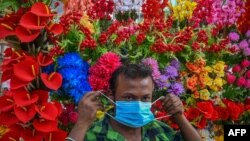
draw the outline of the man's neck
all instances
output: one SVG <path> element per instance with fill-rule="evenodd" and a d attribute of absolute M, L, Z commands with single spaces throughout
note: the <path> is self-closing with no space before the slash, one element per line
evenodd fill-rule
<path fill-rule="evenodd" d="M 113 119 L 109 119 L 111 120 L 109 121 L 113 129 L 120 133 L 122 135 L 129 141 L 141 141 L 141 128 L 132 128 L 122 124 Z"/>

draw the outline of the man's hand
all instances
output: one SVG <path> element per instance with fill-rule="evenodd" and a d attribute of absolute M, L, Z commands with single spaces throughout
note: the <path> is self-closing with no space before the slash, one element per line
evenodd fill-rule
<path fill-rule="evenodd" d="M 182 115 L 184 112 L 183 104 L 182 103 L 180 99 L 178 99 L 180 98 L 172 94 L 168 94 L 165 98 L 163 102 L 163 105 L 165 109 L 168 114 L 174 116 L 172 117 L 177 117 L 178 115 Z"/>
<path fill-rule="evenodd" d="M 77 141 L 83 141 L 86 133 L 89 127 L 95 119 L 97 110 L 102 110 L 104 109 L 103 106 L 99 100 L 98 97 L 100 94 L 99 92 L 95 92 L 93 91 L 86 94 L 85 95 L 81 100 L 78 105 L 78 112 L 79 116 L 77 121 L 73 128 L 69 134 L 69 137 Z"/>
<path fill-rule="evenodd" d="M 90 124 L 95 120 L 96 116 L 96 112 L 99 110 L 104 110 L 103 106 L 98 97 L 100 94 L 99 92 L 93 91 L 86 94 L 85 95 L 81 100 L 78 105 L 78 111 L 79 115 L 78 122 L 82 122 Z"/>

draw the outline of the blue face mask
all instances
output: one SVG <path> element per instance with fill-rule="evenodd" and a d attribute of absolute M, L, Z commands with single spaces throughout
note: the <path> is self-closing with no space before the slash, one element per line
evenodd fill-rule
<path fill-rule="evenodd" d="M 100 93 L 116 105 L 115 110 L 115 116 L 113 116 L 106 112 L 106 114 L 110 116 L 112 118 L 120 123 L 129 127 L 136 128 L 142 127 L 143 126 L 156 119 L 150 109 L 151 109 L 151 105 L 152 105 L 157 101 L 161 99 L 162 99 L 162 97 L 158 98 L 155 102 L 151 103 L 152 102 L 133 101 L 116 101 L 116 103 L 105 95 L 100 92 Z M 170 116 L 168 114 L 167 116 L 160 117 L 156 118 L 158 119 Z"/>

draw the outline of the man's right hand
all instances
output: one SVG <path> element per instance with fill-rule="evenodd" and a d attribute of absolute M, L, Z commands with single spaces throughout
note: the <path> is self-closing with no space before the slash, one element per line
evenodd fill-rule
<path fill-rule="evenodd" d="M 98 98 L 98 97 L 100 94 L 99 92 L 95 91 L 91 91 L 84 95 L 84 96 L 81 100 L 78 105 L 78 114 L 79 114 L 78 118 L 78 122 L 86 124 L 90 124 L 89 125 L 95 120 L 96 116 L 96 112 L 99 110 L 104 110 L 104 108 L 102 104 Z"/>

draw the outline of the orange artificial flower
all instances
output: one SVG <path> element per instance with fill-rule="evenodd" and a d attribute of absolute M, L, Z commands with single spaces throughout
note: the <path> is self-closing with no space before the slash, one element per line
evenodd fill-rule
<path fill-rule="evenodd" d="M 195 64 L 190 62 L 188 62 L 187 61 L 186 66 L 188 69 L 189 70 L 192 72 L 196 73 L 200 73 L 201 72 L 201 68 Z"/>
<path fill-rule="evenodd" d="M 186 83 L 187 88 L 191 90 L 191 91 L 195 91 L 196 89 L 197 82 L 198 80 L 197 76 L 193 75 L 193 76 L 187 79 L 187 85 Z"/>

